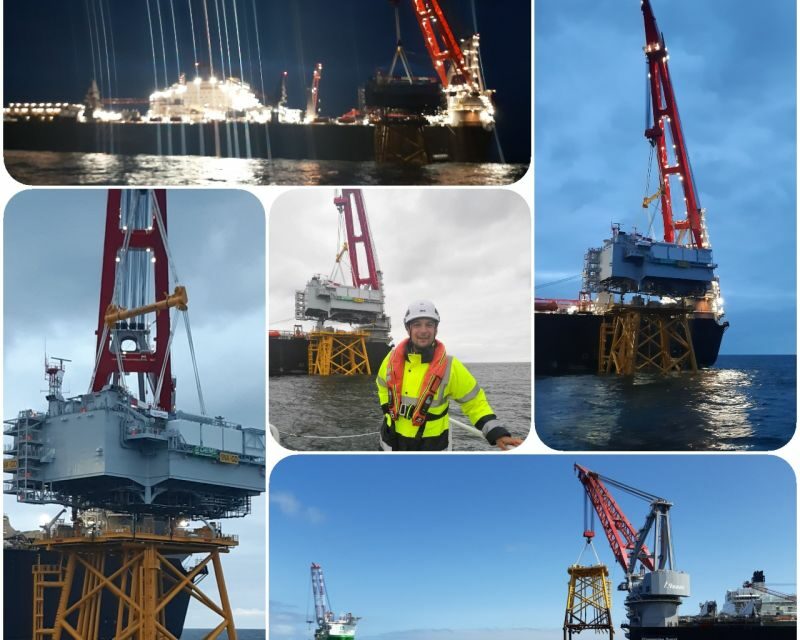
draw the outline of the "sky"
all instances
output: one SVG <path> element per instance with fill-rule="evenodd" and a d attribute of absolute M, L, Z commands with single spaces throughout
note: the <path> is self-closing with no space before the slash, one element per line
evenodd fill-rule
<path fill-rule="evenodd" d="M 778 590 L 793 591 L 796 573 L 796 494 L 794 473 L 784 461 L 772 456 L 585 456 L 563 455 L 529 456 L 305 456 L 286 458 L 275 467 L 270 482 L 270 636 L 272 640 L 300 640 L 311 636 L 305 621 L 313 614 L 309 568 L 312 561 L 322 565 L 333 611 L 361 616 L 359 640 L 437 640 L 451 637 L 544 640 L 560 638 L 568 585 L 567 566 L 577 562 L 584 547 L 583 490 L 572 469 L 575 462 L 609 477 L 670 500 L 676 568 L 690 574 L 692 594 L 681 607 L 682 614 L 696 614 L 700 602 L 715 598 L 721 607 L 726 590 L 739 587 L 757 568 L 765 571 L 768 584 L 793 583 Z M 615 590 L 624 577 L 598 527 L 594 545 L 601 561 L 611 567 L 612 615 L 617 631 L 624 620 L 624 594 Z M 643 526 L 649 504 L 612 488 L 613 495 L 636 528 Z M 595 563 L 590 549 L 581 558 L 582 565 Z"/>
<path fill-rule="evenodd" d="M 652 0 L 652 6 L 669 51 L 669 66 L 701 205 L 707 209 L 707 223 L 730 328 L 722 344 L 722 354 L 796 353 L 796 125 L 796 93 L 795 3 L 772 0 L 753 10 L 752 5 L 721 0 Z M 539 0 L 535 12 L 535 257 L 537 297 L 577 298 L 584 252 L 610 236 L 611 221 L 646 232 L 649 223 L 641 206 L 647 178 L 649 146 L 644 137 L 646 76 L 643 21 L 638 0 L 599 0 L 589 3 L 577 0 Z M 655 237 L 664 237 L 659 221 L 654 230 Z M 655 173 L 647 196 L 657 190 Z M 560 284 L 541 287 L 572 276 L 576 277 Z"/>
<path fill-rule="evenodd" d="M 530 271 L 531 251 L 529 207 L 521 197 L 507 190 L 462 189 L 369 189 L 364 196 L 379 265 L 383 272 L 388 315 L 392 318 L 392 335 L 396 343 L 406 335 L 401 321 L 410 302 L 420 299 L 432 299 L 442 317 L 438 337 L 463 362 L 530 362 Z M 294 324 L 294 294 L 315 274 L 331 275 L 341 244 L 338 231 L 339 215 L 333 203 L 334 189 L 303 189 L 288 192 L 277 198 L 269 214 L 269 329 L 291 329 Z"/>
<path fill-rule="evenodd" d="M 43 363 L 46 348 L 47 356 L 67 358 L 64 392 L 67 397 L 87 392 L 94 359 L 107 190 L 29 190 L 18 193 L 7 206 L 3 223 L 4 313 L 3 418 L 11 418 L 21 409 L 46 409 Z M 250 427 L 265 427 L 264 294 L 264 211 L 257 199 L 247 192 L 227 190 L 171 190 L 167 192 L 168 224 L 171 250 L 179 276 L 187 289 L 191 326 L 205 403 L 209 413 Z M 265 496 L 253 498 L 253 513 L 245 518 L 224 521 L 222 530 L 240 535 L 240 546 L 223 560 L 237 624 L 242 627 L 264 627 L 264 574 L 257 569 L 264 566 Z M 184 411 L 200 413 L 186 336 L 181 322 L 173 340 L 173 373 L 177 378 L 177 406 Z M 43 514 L 53 517 L 61 509 L 55 505 L 40 507 L 17 504 L 5 495 L 3 507 L 17 530 L 36 529 Z M 186 626 L 205 627 L 217 617 L 206 615 L 192 604 Z M 210 579 L 203 588 L 214 593 Z"/>
<path fill-rule="evenodd" d="M 15 2 L 5 3 L 5 101 L 82 101 L 94 73 L 105 96 L 140 98 L 151 95 L 155 83 L 161 88 L 177 81 L 179 70 L 192 77 L 197 48 L 197 60 L 207 68 L 209 58 L 202 0 L 153 0 L 134 2 L 41 0 L 35 3 Z M 288 71 L 289 107 L 305 108 L 305 87 L 310 85 L 312 69 L 317 62 L 324 64 L 320 92 L 320 108 L 323 116 L 339 116 L 357 105 L 357 88 L 380 67 L 387 71 L 396 49 L 394 12 L 388 0 L 292 0 L 288 3 L 271 0 L 212 0 L 207 1 L 215 72 L 222 68 L 219 33 L 226 40 L 224 25 L 227 16 L 226 69 L 230 44 L 233 76 L 241 76 L 261 93 L 275 96 L 282 71 Z M 496 90 L 498 130 L 507 161 L 528 163 L 530 159 L 530 45 L 531 5 L 528 0 L 504 0 L 502 12 L 492 0 L 441 0 L 442 8 L 457 38 L 466 38 L 479 31 L 487 86 Z M 415 75 L 434 75 L 410 1 L 401 1 L 401 36 Z M 152 43 L 147 11 L 149 5 L 153 28 Z M 237 45 L 242 44 L 241 69 Z M 162 46 L 159 12 L 164 35 Z"/>

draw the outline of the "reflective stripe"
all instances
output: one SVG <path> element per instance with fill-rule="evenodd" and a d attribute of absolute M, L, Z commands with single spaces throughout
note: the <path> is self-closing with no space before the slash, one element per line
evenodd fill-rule
<path fill-rule="evenodd" d="M 382 437 L 380 440 L 380 444 L 383 451 L 393 451 L 392 447 L 383 441 Z"/>
<path fill-rule="evenodd" d="M 460 398 L 457 398 L 456 400 L 460 405 L 476 397 L 481 390 L 480 385 L 476 383 L 472 390 Z"/>
<path fill-rule="evenodd" d="M 436 401 L 441 405 L 444 401 L 444 397 L 445 391 L 448 385 L 452 367 L 453 356 L 447 356 L 447 362 L 445 372 L 441 383 L 436 396 Z"/>
<path fill-rule="evenodd" d="M 493 419 L 486 422 L 483 426 L 481 430 L 484 436 L 488 438 L 489 432 L 494 428 L 501 426 L 499 420 Z"/>
<path fill-rule="evenodd" d="M 386 381 L 382 378 L 381 377 L 377 377 L 376 380 L 377 384 L 382 387 L 386 388 L 388 386 Z"/>

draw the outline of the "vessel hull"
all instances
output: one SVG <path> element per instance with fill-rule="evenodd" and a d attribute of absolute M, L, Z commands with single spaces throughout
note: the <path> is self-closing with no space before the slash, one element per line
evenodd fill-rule
<path fill-rule="evenodd" d="M 577 313 L 572 314 L 560 313 L 536 313 L 534 319 L 535 336 L 534 366 L 536 375 L 552 375 L 596 373 L 598 368 L 600 327 L 602 322 L 602 316 L 593 314 Z M 713 366 L 717 359 L 724 331 L 727 327 L 727 323 L 721 324 L 712 318 L 692 318 L 689 323 L 698 366 L 702 368 Z"/>
<path fill-rule="evenodd" d="M 375 126 L 358 124 L 341 125 L 333 123 L 305 124 L 224 122 L 220 123 L 83 123 L 69 119 L 55 119 L 51 121 L 4 121 L 4 149 L 10 150 L 94 153 L 106 153 L 120 155 L 176 155 L 246 158 L 275 158 L 295 160 L 352 161 L 375 161 Z M 479 126 L 446 127 L 430 125 L 423 128 L 425 150 L 428 157 L 455 162 L 488 162 L 490 153 L 492 132 Z"/>
<path fill-rule="evenodd" d="M 788 640 L 797 638 L 797 628 L 795 624 L 779 625 L 763 625 L 743 623 L 717 623 L 713 624 L 682 625 L 668 628 L 629 628 L 629 640 Z"/>
<path fill-rule="evenodd" d="M 269 336 L 269 376 L 275 376 L 308 373 L 308 350 L 309 340 L 305 337 L 282 337 Z M 383 360 L 392 347 L 383 342 L 367 341 L 367 354 L 372 374 L 376 374 Z"/>

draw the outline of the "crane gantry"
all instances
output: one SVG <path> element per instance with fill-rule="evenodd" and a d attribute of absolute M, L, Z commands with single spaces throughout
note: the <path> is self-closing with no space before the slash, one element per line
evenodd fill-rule
<path fill-rule="evenodd" d="M 578 478 L 584 488 L 585 496 L 597 515 L 608 540 L 614 557 L 625 573 L 625 579 L 617 588 L 628 592 L 625 603 L 630 627 L 665 627 L 674 625 L 677 621 L 679 607 L 682 599 L 690 595 L 689 575 L 674 568 L 674 555 L 669 514 L 672 503 L 663 498 L 599 474 L 577 464 L 574 467 Z M 610 492 L 607 484 L 650 503 L 650 508 L 643 527 L 637 531 Z M 651 534 L 653 538 L 652 552 L 644 542 Z M 594 535 L 588 526 L 583 535 L 589 539 Z"/>

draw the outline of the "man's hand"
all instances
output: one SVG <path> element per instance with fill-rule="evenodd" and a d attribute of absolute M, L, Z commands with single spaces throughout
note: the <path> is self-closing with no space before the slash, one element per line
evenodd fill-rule
<path fill-rule="evenodd" d="M 517 438 L 510 436 L 502 436 L 496 440 L 495 445 L 502 450 L 509 450 L 514 448 L 522 444 L 523 440 L 519 438 Z"/>

